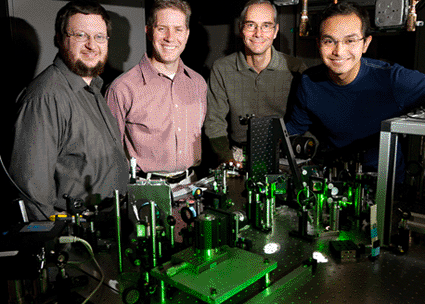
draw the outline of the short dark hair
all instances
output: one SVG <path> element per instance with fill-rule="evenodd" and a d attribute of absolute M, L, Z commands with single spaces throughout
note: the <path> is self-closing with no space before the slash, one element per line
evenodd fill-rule
<path fill-rule="evenodd" d="M 276 24 L 277 20 L 277 9 L 275 5 L 271 2 L 268 0 L 250 0 L 245 4 L 243 9 L 240 15 L 239 20 L 239 26 L 241 27 L 243 24 L 245 20 L 246 14 L 249 7 L 256 4 L 267 4 L 271 5 L 274 11 L 274 21 Z"/>
<path fill-rule="evenodd" d="M 370 25 L 370 21 L 368 11 L 363 7 L 355 3 L 347 2 L 339 2 L 336 4 L 331 4 L 322 12 L 319 25 L 319 32 L 321 35 L 322 29 L 322 25 L 324 21 L 331 17 L 341 15 L 349 15 L 353 14 L 357 15 L 360 19 L 362 23 L 362 32 L 364 37 L 370 36 L 371 32 Z"/>
<path fill-rule="evenodd" d="M 67 34 L 67 28 L 70 17 L 74 15 L 79 13 L 87 15 L 90 14 L 101 15 L 106 24 L 107 28 L 107 32 L 108 36 L 109 36 L 112 29 L 110 17 L 106 11 L 97 1 L 93 0 L 73 0 L 68 3 L 58 11 L 55 23 L 55 36 L 54 40 L 55 46 L 59 48 L 62 43 L 63 43 L 65 35 Z"/>
<path fill-rule="evenodd" d="M 186 27 L 189 28 L 190 19 L 191 13 L 191 8 L 189 4 L 185 1 L 183 0 L 155 0 L 150 10 L 149 15 L 147 21 L 147 27 L 151 29 L 155 26 L 156 20 L 156 15 L 159 10 L 170 8 L 175 9 L 180 11 L 186 15 Z"/>

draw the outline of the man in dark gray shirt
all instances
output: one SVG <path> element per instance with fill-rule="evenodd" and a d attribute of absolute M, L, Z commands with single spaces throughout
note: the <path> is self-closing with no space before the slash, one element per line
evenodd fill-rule
<path fill-rule="evenodd" d="M 79 0 L 70 2 L 58 12 L 55 27 L 55 45 L 59 48 L 59 53 L 52 64 L 30 83 L 28 87 L 22 92 L 19 101 L 21 106 L 15 126 L 14 141 L 10 169 L 11 176 L 30 199 L 26 203 L 31 219 L 43 220 L 59 211 L 66 211 L 65 195 L 75 199 L 80 199 L 88 203 L 98 203 L 105 198 L 112 197 L 115 189 L 125 193 L 129 175 L 128 164 L 122 147 L 116 122 L 100 92 L 103 82 L 99 76 L 107 60 L 110 19 L 104 8 L 97 3 Z"/>

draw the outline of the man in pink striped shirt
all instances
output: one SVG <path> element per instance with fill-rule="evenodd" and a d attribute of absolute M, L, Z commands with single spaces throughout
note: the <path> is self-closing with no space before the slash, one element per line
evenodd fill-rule
<path fill-rule="evenodd" d="M 192 168 L 201 162 L 201 129 L 204 121 L 206 110 L 206 96 L 207 86 L 205 80 L 196 72 L 184 65 L 180 57 L 186 45 L 189 34 L 189 22 L 191 10 L 188 4 L 181 0 L 174 0 L 168 1 L 160 0 L 154 2 L 145 28 L 147 36 L 152 43 L 153 48 L 152 55 L 145 54 L 139 64 L 123 74 L 112 83 L 106 93 L 106 100 L 113 114 L 117 119 L 121 135 L 121 139 L 128 158 L 134 157 L 137 161 L 137 169 L 139 176 L 146 177 L 151 175 L 166 176 L 168 181 L 178 183 L 183 178 L 187 178 Z"/>

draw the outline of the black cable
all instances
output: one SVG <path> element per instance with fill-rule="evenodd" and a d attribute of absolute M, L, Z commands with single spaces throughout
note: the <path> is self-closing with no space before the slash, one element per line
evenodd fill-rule
<path fill-rule="evenodd" d="M 0 156 L 0 162 L 5 173 L 8 178 L 18 191 L 22 194 L 24 198 L 33 204 L 38 210 L 46 219 L 46 220 L 50 220 L 48 216 L 42 211 L 39 205 L 41 204 L 37 202 L 32 199 L 25 193 L 23 191 L 15 182 L 10 175 L 6 168 L 2 159 L 1 154 Z"/>
<path fill-rule="evenodd" d="M 420 1 L 416 4 L 416 12 L 418 12 L 424 7 L 425 3 L 425 1 L 422 0 Z"/>
<path fill-rule="evenodd" d="M 423 113 L 419 113 L 421 114 L 406 114 L 407 117 L 410 118 L 418 120 L 425 120 L 425 117 Z M 420 115 L 421 116 L 416 116 L 416 115 Z"/>
<path fill-rule="evenodd" d="M 75 264 L 71 261 L 72 262 L 68 262 L 67 266 L 79 271 L 86 275 L 92 279 L 98 282 L 100 282 L 100 279 L 87 272 L 87 271 L 81 268 L 77 265 Z M 113 287 L 106 282 L 102 282 L 102 285 L 109 288 L 110 289 L 114 292 L 119 293 L 117 294 L 122 294 L 121 291 Z"/>

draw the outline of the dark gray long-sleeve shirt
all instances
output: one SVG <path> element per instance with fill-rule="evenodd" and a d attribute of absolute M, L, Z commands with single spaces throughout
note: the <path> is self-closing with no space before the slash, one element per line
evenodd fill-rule
<path fill-rule="evenodd" d="M 88 203 L 95 203 L 107 197 L 113 197 L 114 190 L 125 192 L 129 176 L 128 163 L 120 141 L 117 124 L 99 91 L 103 83 L 100 77 L 94 78 L 89 87 L 81 77 L 70 71 L 60 57 L 56 57 L 53 64 L 36 77 L 20 96 L 19 101 L 21 105 L 15 125 L 14 141 L 10 169 L 11 176 L 27 195 L 38 204 L 45 215 L 50 216 L 55 210 L 66 210 L 66 202 L 62 195 L 66 194 L 77 199 L 82 199 Z M 34 219 L 46 219 L 32 202 L 26 205 Z"/>
<path fill-rule="evenodd" d="M 254 114 L 258 117 L 263 117 L 272 115 L 285 116 L 288 98 L 294 74 L 300 74 L 307 68 L 302 60 L 277 51 L 272 46 L 272 55 L 270 63 L 261 73 L 257 73 L 253 68 L 248 65 L 244 53 L 240 51 L 220 59 L 214 62 L 210 75 L 207 99 L 207 113 L 204 126 L 206 134 L 210 140 L 215 151 L 220 153 L 219 158 L 225 158 L 224 154 L 229 151 L 228 147 L 221 147 L 218 152 L 214 147 L 213 140 L 226 137 L 238 143 L 246 142 L 247 125 L 240 125 L 239 117 Z M 230 119 L 230 126 L 228 135 L 228 114 Z"/>

